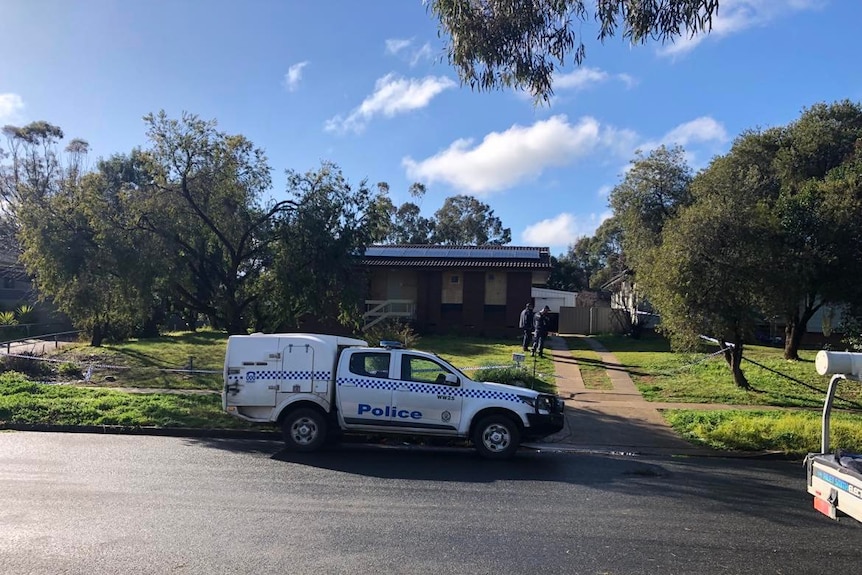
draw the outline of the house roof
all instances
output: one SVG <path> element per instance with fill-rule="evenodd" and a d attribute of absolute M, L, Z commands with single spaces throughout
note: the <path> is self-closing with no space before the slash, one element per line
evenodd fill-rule
<path fill-rule="evenodd" d="M 367 248 L 361 260 L 361 265 L 370 266 L 428 268 L 464 268 L 538 270 L 551 270 L 549 247 L 542 247 L 485 245 L 481 246 L 402 245 L 375 245 Z"/>

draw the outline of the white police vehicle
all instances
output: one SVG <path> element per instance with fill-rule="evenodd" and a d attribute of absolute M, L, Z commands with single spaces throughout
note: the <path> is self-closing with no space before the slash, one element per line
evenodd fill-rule
<path fill-rule="evenodd" d="M 223 407 L 227 413 L 252 422 L 275 423 L 281 427 L 288 448 L 300 451 L 312 451 L 321 447 L 327 439 L 340 433 L 391 434 L 466 438 L 471 440 L 479 453 L 487 458 L 506 458 L 513 455 L 522 441 L 539 439 L 563 429 L 563 401 L 556 396 L 514 386 L 474 381 L 434 354 L 391 346 L 371 347 L 363 340 L 329 335 L 291 333 L 231 336 L 228 341 L 224 369 Z"/>

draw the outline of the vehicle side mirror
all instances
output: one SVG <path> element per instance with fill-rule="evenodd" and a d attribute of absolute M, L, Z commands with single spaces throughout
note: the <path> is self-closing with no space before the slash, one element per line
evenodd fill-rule
<path fill-rule="evenodd" d="M 459 382 L 458 377 L 454 374 L 446 374 L 445 377 L 445 382 L 447 385 L 458 386 Z"/>

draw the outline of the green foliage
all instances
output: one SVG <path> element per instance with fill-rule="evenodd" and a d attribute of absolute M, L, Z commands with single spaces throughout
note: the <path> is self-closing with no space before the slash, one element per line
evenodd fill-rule
<path fill-rule="evenodd" d="M 257 331 L 281 331 L 299 329 L 304 319 L 311 318 L 326 325 L 336 322 L 354 328 L 358 328 L 365 283 L 356 268 L 356 255 L 364 252 L 366 246 L 382 238 L 389 215 L 378 193 L 373 192 L 363 180 L 356 188 L 352 187 L 335 164 L 324 163 L 319 170 L 301 174 L 289 170 L 287 186 L 295 209 L 279 218 L 273 233 L 279 243 L 273 245 L 266 269 L 260 270 L 254 311 Z"/>
<path fill-rule="evenodd" d="M 217 131 L 215 121 L 205 121 L 192 114 L 183 114 L 179 120 L 170 118 L 163 112 L 145 116 L 150 147 L 146 152 L 146 171 L 152 175 L 151 182 L 135 195 L 139 225 L 162 243 L 172 258 L 161 262 L 167 273 L 167 280 L 179 308 L 206 315 L 214 327 L 226 329 L 231 333 L 244 333 L 247 327 L 248 309 L 260 296 L 254 285 L 270 256 L 270 247 L 275 240 L 273 228 L 276 219 L 295 207 L 291 200 L 264 206 L 260 200 L 271 184 L 271 171 L 264 153 L 243 136 L 227 134 Z"/>
<path fill-rule="evenodd" d="M 555 387 L 551 384 L 530 374 L 529 370 L 523 367 L 491 367 L 481 369 L 471 374 L 471 378 L 478 381 L 492 382 L 516 386 L 531 389 L 542 392 L 552 393 L 555 392 Z"/>
<path fill-rule="evenodd" d="M 42 356 L 37 355 L 29 352 L 23 352 L 13 355 L 3 355 L 0 359 L 0 371 L 20 373 L 33 378 L 45 378 L 53 373 L 51 366 L 46 362 L 42 361 Z"/>
<path fill-rule="evenodd" d="M 580 65 L 586 54 L 584 43 L 577 36 L 586 21 L 595 19 L 600 27 L 599 40 L 619 34 L 635 44 L 654 39 L 664 42 L 685 34 L 689 35 L 707 31 L 711 28 L 711 16 L 718 11 L 718 0 L 676 0 L 658 5 L 652 0 L 605 0 L 595 3 L 578 0 L 482 0 L 476 2 L 465 2 L 461 0 L 431 0 L 427 8 L 439 23 L 440 32 L 449 39 L 447 50 L 449 62 L 455 67 L 462 81 L 474 89 L 485 90 L 506 86 L 528 91 L 538 101 L 548 101 L 553 92 L 553 76 L 559 67 L 573 63 Z"/>
<path fill-rule="evenodd" d="M 21 304 L 16 309 L 14 313 L 19 323 L 25 324 L 34 322 L 36 310 L 34 306 L 26 304 Z M 0 314 L 0 323 L 2 323 L 2 314 Z"/>
<path fill-rule="evenodd" d="M 363 332 L 360 337 L 368 341 L 370 345 L 377 345 L 381 341 L 396 341 L 400 342 L 407 348 L 416 348 L 421 338 L 414 330 L 410 322 L 393 318 L 382 321 Z"/>
<path fill-rule="evenodd" d="M 663 414 L 673 428 L 685 438 L 720 450 L 743 451 L 778 451 L 797 456 L 820 451 L 821 418 L 818 412 L 784 411 L 742 411 L 738 410 L 714 411 L 668 410 Z M 830 428 L 830 443 L 833 448 L 857 452 L 862 451 L 862 415 L 854 414 L 835 413 L 832 417 Z"/>
<path fill-rule="evenodd" d="M 521 354 L 521 343 L 519 338 L 508 341 L 498 339 L 477 337 L 424 335 L 421 341 L 421 349 L 432 352 L 437 354 L 457 368 L 466 370 L 466 374 L 472 378 L 478 377 L 473 368 L 486 369 L 491 366 L 515 366 L 512 357 L 513 352 Z M 527 357 L 524 366 L 530 375 L 534 374 L 551 386 L 554 387 L 553 362 L 548 355 L 542 358 L 536 357 Z"/>
<path fill-rule="evenodd" d="M 614 212 L 614 218 L 621 231 L 620 239 L 626 254 L 626 262 L 637 272 L 651 265 L 651 253 L 661 242 L 661 234 L 667 222 L 673 219 L 681 210 L 692 202 L 691 188 L 692 173 L 685 159 L 684 150 L 678 146 L 671 148 L 661 146 L 646 155 L 639 151 L 631 162 L 631 167 L 620 184 L 610 192 L 609 202 Z"/>
<path fill-rule="evenodd" d="M 14 326 L 18 324 L 18 320 L 15 313 L 11 311 L 0 311 L 0 326 Z"/>
<path fill-rule="evenodd" d="M 81 368 L 78 364 L 71 362 L 64 362 L 58 366 L 57 371 L 59 375 L 66 377 L 73 377 L 78 378 L 82 377 L 82 372 Z"/>
<path fill-rule="evenodd" d="M 209 428 L 247 428 L 248 424 L 223 413 L 219 395 L 137 394 L 124 393 L 111 390 L 99 390 L 26 382 L 18 375 L 0 374 L 0 421 L 11 423 L 29 424 L 80 425 L 104 425 Z"/>
<path fill-rule="evenodd" d="M 711 355 L 719 349 L 713 345 L 705 345 L 690 353 L 673 352 L 665 339 L 648 332 L 639 340 L 621 336 L 598 336 L 599 341 L 616 356 L 629 371 L 635 384 L 647 400 L 657 402 L 722 403 L 734 405 L 757 405 L 783 407 L 801 407 L 815 409 L 822 407 L 829 379 L 818 375 L 814 369 L 813 361 L 817 350 L 800 350 L 801 361 L 788 361 L 782 358 L 782 350 L 772 347 L 746 344 L 743 363 L 752 389 L 745 390 L 736 386 L 722 359 Z M 862 409 L 862 386 L 848 385 L 839 388 L 836 407 Z"/>
<path fill-rule="evenodd" d="M 155 338 L 132 339 L 119 343 L 109 343 L 97 348 L 84 345 L 70 345 L 62 347 L 51 357 L 80 367 L 82 371 L 94 366 L 93 375 L 89 385 L 128 387 L 220 390 L 223 383 L 221 374 L 226 348 L 227 334 L 202 330 L 194 332 L 167 333 Z M 182 374 L 167 370 L 188 369 L 190 362 L 194 369 L 215 372 L 211 373 Z M 98 366 L 113 366 L 104 369 Z"/>
<path fill-rule="evenodd" d="M 500 219 L 494 215 L 494 211 L 486 204 L 471 196 L 465 195 L 457 195 L 446 199 L 443 205 L 435 214 L 435 224 L 432 238 L 434 243 L 446 245 L 503 245 L 511 242 L 511 229 L 503 227 Z"/>

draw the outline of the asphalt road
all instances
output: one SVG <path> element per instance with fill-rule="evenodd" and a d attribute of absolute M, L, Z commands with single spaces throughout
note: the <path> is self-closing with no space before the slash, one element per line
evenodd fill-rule
<path fill-rule="evenodd" d="M 25 432 L 0 432 L 0 574 L 404 573 L 655 574 L 829 573 L 858 572 L 862 553 L 862 526 L 849 518 L 836 523 L 816 513 L 805 490 L 804 470 L 798 462 L 758 461 L 712 458 L 638 458 L 595 454 L 523 453 L 509 463 L 478 460 L 472 450 L 353 446 L 313 455 L 288 454 L 274 442 Z"/>

